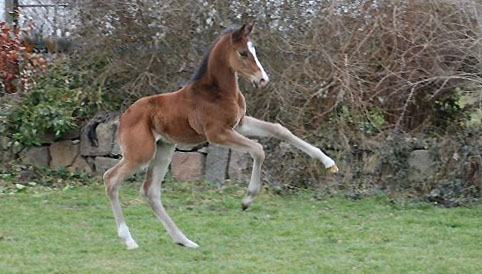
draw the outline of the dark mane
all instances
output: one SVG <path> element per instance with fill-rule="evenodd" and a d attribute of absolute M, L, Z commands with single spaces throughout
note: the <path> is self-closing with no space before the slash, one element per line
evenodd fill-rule
<path fill-rule="evenodd" d="M 215 39 L 206 52 L 203 57 L 199 65 L 193 74 L 190 79 L 190 82 L 194 82 L 199 80 L 204 76 L 207 71 L 208 61 L 210 53 L 215 45 L 223 35 L 234 32 L 235 31 L 239 29 L 239 27 L 237 26 L 231 26 L 233 27 L 226 28 L 219 37 Z"/>

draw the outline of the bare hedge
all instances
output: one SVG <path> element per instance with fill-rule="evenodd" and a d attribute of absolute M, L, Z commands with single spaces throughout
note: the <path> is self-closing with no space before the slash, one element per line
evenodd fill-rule
<path fill-rule="evenodd" d="M 482 81 L 482 17 L 478 12 L 482 6 L 476 1 L 409 1 L 355 1 L 312 1 L 236 1 L 232 2 L 184 1 L 82 1 L 80 5 L 78 39 L 81 45 L 79 56 L 84 66 L 99 63 L 103 71 L 93 74 L 93 86 L 124 99 L 125 106 L 134 99 L 144 95 L 175 90 L 183 80 L 187 80 L 199 61 L 203 51 L 225 26 L 255 20 L 257 29 L 254 37 L 262 60 L 273 80 L 269 88 L 260 92 L 245 87 L 253 114 L 281 121 L 297 127 L 304 125 L 321 125 L 343 106 L 349 107 L 344 111 L 355 111 L 370 119 L 382 118 L 380 122 L 374 121 L 373 125 L 413 130 L 431 123 L 430 119 L 439 102 L 453 95 L 458 87 L 463 93 L 480 92 Z M 477 101 L 466 107 L 480 107 L 480 95 Z"/>

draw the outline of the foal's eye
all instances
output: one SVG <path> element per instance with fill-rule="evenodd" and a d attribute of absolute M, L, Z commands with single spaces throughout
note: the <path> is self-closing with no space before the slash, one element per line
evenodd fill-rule
<path fill-rule="evenodd" d="M 243 59 L 247 58 L 248 54 L 247 52 L 243 51 L 244 52 L 239 52 L 239 54 Z"/>

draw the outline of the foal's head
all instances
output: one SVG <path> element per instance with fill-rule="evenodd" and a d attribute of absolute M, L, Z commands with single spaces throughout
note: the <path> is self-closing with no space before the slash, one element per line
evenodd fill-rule
<path fill-rule="evenodd" d="M 264 87 L 268 83 L 269 79 L 257 57 L 255 48 L 253 43 L 250 41 L 249 36 L 253 29 L 254 24 L 250 24 L 248 25 L 244 25 L 231 33 L 231 48 L 229 52 L 229 62 L 232 69 L 240 74 L 258 88 Z"/>

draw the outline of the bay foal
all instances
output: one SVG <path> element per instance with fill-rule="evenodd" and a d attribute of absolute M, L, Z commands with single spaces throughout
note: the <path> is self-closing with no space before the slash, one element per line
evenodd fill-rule
<path fill-rule="evenodd" d="M 292 144 L 313 158 L 319 159 L 330 172 L 338 172 L 335 162 L 320 150 L 297 137 L 281 125 L 266 122 L 245 115 L 246 109 L 245 99 L 238 86 L 238 74 L 258 88 L 262 88 L 268 83 L 269 78 L 257 58 L 255 48 L 249 38 L 254 26 L 250 24 L 237 28 L 227 30 L 215 41 L 188 85 L 175 92 L 150 96 L 139 99 L 121 116 L 118 131 L 118 141 L 123 153 L 123 158 L 119 163 L 107 171 L 103 176 L 106 189 L 117 223 L 118 235 L 130 250 L 139 247 L 131 235 L 125 221 L 119 200 L 119 188 L 122 181 L 141 168 L 147 166 L 146 177 L 140 190 L 175 243 L 188 247 L 194 248 L 199 246 L 184 235 L 167 214 L 161 202 L 161 183 L 165 175 L 177 144 L 198 144 L 207 141 L 214 144 L 249 153 L 254 160 L 253 167 L 247 194 L 242 203 L 243 210 L 247 208 L 260 190 L 260 169 L 265 156 L 262 145 L 244 136 L 266 136 L 275 137 Z"/>

